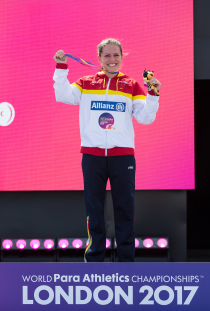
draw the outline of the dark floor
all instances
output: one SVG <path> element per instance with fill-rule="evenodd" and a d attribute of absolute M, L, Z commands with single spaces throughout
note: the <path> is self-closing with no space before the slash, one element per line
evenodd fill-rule
<path fill-rule="evenodd" d="M 6 252 L 1 252 L 1 256 L 0 261 L 3 262 L 51 262 L 55 261 L 64 262 L 84 262 L 83 251 L 77 259 L 74 255 L 73 258 L 65 257 L 61 256 L 58 260 L 57 255 L 55 257 L 53 252 L 47 255 L 45 254 L 38 254 L 39 256 L 34 257 L 33 252 L 22 255 L 21 256 L 19 252 L 13 253 L 5 251 Z M 187 252 L 187 262 L 210 262 L 210 249 L 188 249 Z M 166 262 L 170 260 L 166 253 L 165 255 L 161 257 L 156 254 L 149 254 L 152 256 L 148 257 L 143 256 L 144 254 L 139 257 L 138 253 L 135 258 L 135 262 Z M 115 260 L 111 259 L 109 255 L 105 260 L 105 262 L 116 261 L 117 261 L 117 259 Z"/>
<path fill-rule="evenodd" d="M 210 262 L 210 249 L 191 249 L 187 250 L 187 261 L 190 262 Z"/>

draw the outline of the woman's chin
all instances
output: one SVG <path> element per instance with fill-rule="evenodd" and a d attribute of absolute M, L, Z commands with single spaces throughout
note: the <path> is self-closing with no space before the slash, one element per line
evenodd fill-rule
<path fill-rule="evenodd" d="M 118 67 L 116 66 L 114 67 L 107 67 L 106 70 L 110 72 L 114 72 L 118 71 Z"/>

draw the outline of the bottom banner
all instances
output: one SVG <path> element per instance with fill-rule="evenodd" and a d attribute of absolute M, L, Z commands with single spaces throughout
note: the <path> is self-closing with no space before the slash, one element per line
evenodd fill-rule
<path fill-rule="evenodd" d="M 86 311 L 91 310 L 161 310 L 186 310 L 195 311 L 200 310 L 204 311 L 210 310 L 210 263 L 0 263 L 0 310 L 9 311 L 19 311 L 32 310 L 36 311 L 73 310 L 75 311 L 80 310 Z"/>

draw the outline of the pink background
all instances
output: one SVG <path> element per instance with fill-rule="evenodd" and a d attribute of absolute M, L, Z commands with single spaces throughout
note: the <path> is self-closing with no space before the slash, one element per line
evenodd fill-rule
<path fill-rule="evenodd" d="M 52 81 L 55 65 L 53 58 L 56 51 L 60 49 L 89 61 L 97 65 L 97 55 L 96 46 L 103 38 L 114 37 L 121 41 L 124 53 L 128 53 L 120 70 L 140 82 L 146 92 L 142 79 L 142 73 L 144 69 L 154 70 L 155 76 L 162 82 L 159 110 L 155 122 L 151 125 L 140 125 L 134 119 L 137 169 L 136 174 L 136 189 L 194 189 L 194 98 L 193 83 L 194 79 L 193 60 L 193 0 L 159 0 L 143 0 L 108 0 L 104 2 L 96 0 L 63 1 L 43 0 L 0 0 L 0 102 L 11 103 L 15 110 L 15 120 L 8 126 L 0 126 L 0 190 L 83 190 L 83 182 L 81 164 L 79 122 L 79 106 L 72 106 L 60 103 L 56 103 Z M 95 71 L 69 59 L 69 81 L 73 82 L 83 75 L 95 74 Z"/>

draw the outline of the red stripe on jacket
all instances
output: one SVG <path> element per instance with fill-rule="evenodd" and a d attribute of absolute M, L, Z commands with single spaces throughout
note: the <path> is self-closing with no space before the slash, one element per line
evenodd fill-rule
<path fill-rule="evenodd" d="M 121 147 L 115 147 L 113 148 L 107 149 L 107 156 L 113 156 L 130 155 L 134 155 L 134 150 L 133 148 Z M 86 147 L 82 146 L 80 150 L 80 153 L 83 153 L 92 155 L 105 157 L 105 149 L 100 148 L 96 147 Z"/>
<path fill-rule="evenodd" d="M 61 63 L 57 63 L 56 65 L 56 69 L 67 69 L 68 68 L 68 64 Z"/>

